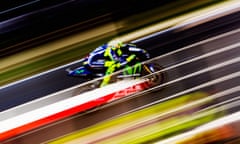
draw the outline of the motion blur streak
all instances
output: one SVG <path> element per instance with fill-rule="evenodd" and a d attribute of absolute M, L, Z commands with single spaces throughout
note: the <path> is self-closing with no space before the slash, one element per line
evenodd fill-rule
<path fill-rule="evenodd" d="M 35 1 L 28 2 L 20 5 L 16 7 L 12 8 L 6 10 L 0 11 L 0 15 L 6 13 L 7 13 L 14 10 L 27 6 L 28 6 L 35 3 L 41 1 L 39 0 L 33 0 Z"/>
<path fill-rule="evenodd" d="M 211 122 L 202 126 L 198 127 L 191 131 L 182 134 L 171 138 L 166 140 L 160 141 L 154 144 L 180 144 L 193 143 L 197 144 L 210 143 L 215 143 L 213 142 L 219 143 L 219 142 L 223 143 L 227 143 L 226 139 L 229 140 L 229 143 L 234 144 L 238 144 L 239 140 L 235 139 L 240 136 L 239 132 L 240 130 L 239 123 L 240 125 L 240 112 L 235 112 L 237 113 L 230 114 L 230 115 Z"/>

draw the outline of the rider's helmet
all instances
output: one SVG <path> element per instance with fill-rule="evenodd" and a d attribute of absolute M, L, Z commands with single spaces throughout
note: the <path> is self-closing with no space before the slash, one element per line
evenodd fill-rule
<path fill-rule="evenodd" d="M 108 46 L 114 49 L 116 48 L 120 48 L 124 46 L 122 45 L 124 45 L 122 41 L 118 40 L 112 40 L 114 41 L 110 41 L 108 44 Z"/>

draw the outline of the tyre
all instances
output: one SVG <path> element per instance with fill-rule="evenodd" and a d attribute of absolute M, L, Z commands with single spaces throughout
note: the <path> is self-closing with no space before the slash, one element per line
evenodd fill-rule
<path fill-rule="evenodd" d="M 151 63 L 149 64 L 143 64 L 142 76 L 146 76 L 147 78 L 148 79 L 149 79 L 152 86 L 160 85 L 160 84 L 164 83 L 166 78 L 166 74 L 163 72 L 159 72 L 164 68 L 157 63 Z M 153 73 L 155 74 L 152 74 Z"/>

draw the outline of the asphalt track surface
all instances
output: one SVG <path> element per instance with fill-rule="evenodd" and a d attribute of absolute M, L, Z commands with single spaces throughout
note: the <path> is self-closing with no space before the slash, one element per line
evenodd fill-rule
<path fill-rule="evenodd" d="M 143 108 L 147 105 L 155 102 L 169 99 L 175 95 L 183 95 L 190 92 L 189 89 L 196 88 L 191 91 L 203 91 L 212 94 L 221 92 L 240 85 L 240 77 L 226 78 L 233 74 L 240 71 L 240 60 L 239 56 L 240 52 L 239 46 L 240 30 L 236 29 L 228 32 L 191 45 L 187 49 L 162 57 L 154 62 L 162 64 L 165 68 L 165 73 L 167 73 L 167 81 L 162 85 L 156 86 L 154 92 L 148 90 L 143 93 L 137 94 L 125 99 L 118 101 L 90 110 L 90 111 L 73 116 L 64 120 L 30 132 L 15 138 L 9 140 L 7 143 L 15 142 L 23 140 L 24 143 L 41 142 L 58 137 L 65 134 L 87 127 L 107 119 L 130 111 L 134 111 L 140 108 Z M 218 105 L 239 96 L 238 93 L 232 93 L 215 100 L 211 105 Z M 238 111 L 240 107 L 239 105 L 228 110 L 229 113 Z M 219 81 L 212 82 L 217 79 Z"/>
<path fill-rule="evenodd" d="M 165 85 L 157 88 L 157 92 L 149 92 L 124 101 L 119 103 L 113 103 L 106 107 L 94 109 L 92 112 L 84 113 L 54 124 L 39 129 L 23 135 L 19 138 L 15 138 L 8 142 L 18 142 L 22 140 L 26 143 L 37 142 L 41 142 L 94 124 L 105 119 L 133 110 L 153 102 L 187 90 L 187 89 L 207 83 L 214 79 L 220 79 L 240 70 L 239 55 L 240 51 L 238 42 L 240 38 L 239 27 L 240 27 L 239 18 L 239 13 L 235 14 L 228 17 L 224 17 L 213 22 L 209 23 L 183 31 L 169 31 L 160 34 L 154 37 L 150 37 L 138 42 L 141 47 L 145 47 L 149 50 L 153 57 L 190 45 L 203 40 L 206 41 L 202 44 L 194 45 L 190 49 L 180 53 L 176 53 L 160 59 L 157 62 L 167 69 L 167 81 Z M 62 68 L 57 70 L 16 84 L 1 88 L 0 94 L 1 100 L 0 106 L 2 111 L 6 109 L 23 103 L 46 95 L 53 92 L 70 87 L 85 81 L 83 79 L 68 77 L 65 74 L 65 67 Z M 239 84 L 240 80 L 237 76 L 236 78 L 230 79 L 200 88 L 197 90 L 202 90 L 206 92 L 213 93 L 219 92 L 233 87 Z M 237 93 L 218 100 L 216 103 L 220 103 L 237 96 Z M 210 38 L 222 35 L 229 32 L 233 32 L 226 36 L 213 40 Z M 187 61 L 191 62 L 175 67 L 176 65 Z M 232 112 L 239 110 L 239 106 L 234 109 L 231 109 Z M 200 59 L 194 59 L 200 56 L 206 56 Z M 79 64 L 75 64 L 71 66 L 72 68 Z M 220 22 L 223 22 L 221 24 L 217 25 L 215 24 Z M 169 38 L 169 42 L 165 40 Z"/>
<path fill-rule="evenodd" d="M 171 29 L 158 33 L 154 34 L 154 36 L 149 36 L 135 42 L 138 46 L 147 49 L 150 53 L 152 57 L 164 54 L 191 44 L 196 42 L 210 38 L 231 31 L 235 29 L 239 29 L 240 25 L 240 12 L 237 12 L 230 15 L 222 17 L 206 23 L 181 31 L 182 30 Z M 70 77 L 66 75 L 65 69 L 69 67 L 76 67 L 80 65 L 80 63 L 73 63 L 73 64 L 61 67 L 46 73 L 40 75 L 34 76 L 32 78 L 5 86 L 0 88 L 0 111 L 2 111 L 38 98 L 43 97 L 49 94 L 68 88 L 86 81 L 85 79 Z M 229 40 L 220 40 L 213 43 L 209 42 L 206 46 L 204 45 L 201 47 L 208 47 L 206 50 L 209 48 L 213 48 L 217 46 L 222 46 L 227 44 L 234 43 L 239 40 L 240 36 L 238 32 L 236 35 L 231 36 Z M 180 61 L 184 60 L 185 55 L 181 55 L 183 56 L 174 57 L 174 61 Z M 198 55 L 204 52 L 202 51 L 192 51 L 190 56 Z M 162 66 L 167 67 L 170 62 L 166 61 L 162 61 L 161 64 Z"/>

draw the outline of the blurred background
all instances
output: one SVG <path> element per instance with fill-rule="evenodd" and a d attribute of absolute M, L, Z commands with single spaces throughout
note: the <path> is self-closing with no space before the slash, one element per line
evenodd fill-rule
<path fill-rule="evenodd" d="M 133 0 L 112 1 L 108 0 L 20 0 L 0 0 L 0 107 L 1 111 L 0 142 L 8 144 L 57 143 L 70 143 L 74 144 L 85 143 L 108 143 L 112 144 L 123 143 L 172 143 L 180 144 L 187 143 L 200 144 L 213 143 L 239 144 L 239 139 L 239 90 L 239 71 L 240 67 L 239 58 L 240 51 L 239 47 L 240 31 L 240 2 L 236 0 L 199 0 L 195 1 L 189 0 L 143 0 L 139 1 Z M 67 76 L 65 69 L 81 66 L 82 58 L 97 47 L 113 39 L 119 39 L 127 43 L 132 43 L 149 51 L 151 59 L 145 63 L 158 63 L 162 68 L 158 73 L 164 74 L 164 82 L 156 85 L 138 88 L 139 83 L 130 83 L 129 87 L 120 88 L 121 84 L 108 86 L 114 92 L 122 95 L 105 100 L 104 88 L 94 88 L 90 87 L 98 80 L 88 80 L 83 78 Z M 99 97 L 83 103 L 85 97 L 91 97 L 95 94 Z"/>

